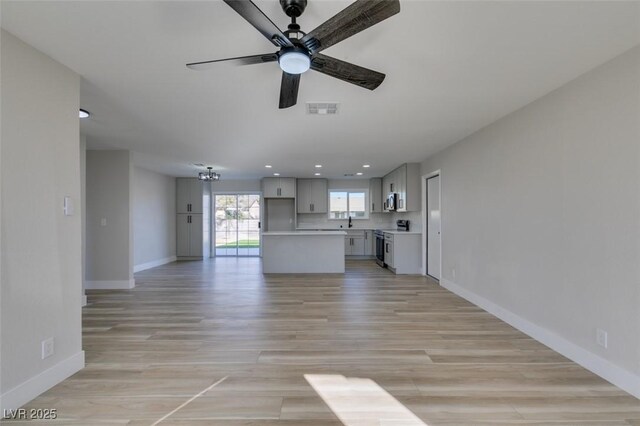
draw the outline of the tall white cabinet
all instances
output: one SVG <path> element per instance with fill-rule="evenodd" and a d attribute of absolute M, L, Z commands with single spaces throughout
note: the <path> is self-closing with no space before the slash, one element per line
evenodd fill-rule
<path fill-rule="evenodd" d="M 177 213 L 176 232 L 176 255 L 179 260 L 195 260 L 209 257 L 210 253 L 209 225 L 210 215 L 210 185 L 194 178 L 176 178 L 176 209 Z"/>

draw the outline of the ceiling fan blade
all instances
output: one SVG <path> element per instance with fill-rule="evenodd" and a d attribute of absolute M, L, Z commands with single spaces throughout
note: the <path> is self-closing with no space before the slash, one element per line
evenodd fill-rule
<path fill-rule="evenodd" d="M 297 99 L 300 80 L 300 74 L 290 74 L 283 72 L 282 75 L 281 88 L 280 95 L 279 108 L 282 109 L 287 108 L 293 106 L 297 103 Z"/>
<path fill-rule="evenodd" d="M 273 62 L 278 60 L 277 54 L 273 53 L 268 54 L 256 55 L 223 59 L 199 62 L 191 63 L 187 64 L 186 66 L 191 69 L 196 70 L 207 70 L 213 68 L 217 63 L 224 62 L 230 62 L 236 65 L 249 65 L 262 63 Z"/>
<path fill-rule="evenodd" d="M 400 11 L 400 5 L 399 0 L 358 0 L 325 22 L 303 37 L 302 41 L 313 53 L 318 52 L 331 46 L 380 22 L 396 14 Z"/>
<path fill-rule="evenodd" d="M 268 39 L 275 45 L 280 47 L 287 46 L 294 46 L 291 42 L 273 22 L 250 0 L 224 0 L 226 4 L 227 4 L 265 36 Z"/>
<path fill-rule="evenodd" d="M 385 78 L 384 74 L 321 54 L 316 54 L 312 60 L 311 65 L 311 69 L 356 85 L 370 90 L 374 90 L 382 83 Z"/>

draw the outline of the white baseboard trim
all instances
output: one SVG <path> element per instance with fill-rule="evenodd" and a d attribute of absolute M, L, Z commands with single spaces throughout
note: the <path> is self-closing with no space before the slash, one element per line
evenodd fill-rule
<path fill-rule="evenodd" d="M 134 266 L 134 273 L 137 272 L 163 265 L 169 263 L 174 262 L 178 259 L 177 258 L 176 256 L 170 256 L 170 257 L 159 259 Z"/>
<path fill-rule="evenodd" d="M 522 332 L 554 350 L 635 397 L 640 399 L 640 375 L 631 372 L 567 340 L 563 337 L 551 331 L 541 327 L 490 301 L 446 279 L 441 279 L 440 284 L 445 288 L 488 312 Z"/>
<path fill-rule="evenodd" d="M 8 391 L 0 396 L 0 413 L 5 413 L 5 410 L 14 410 L 22 406 L 85 367 L 85 355 L 83 350 L 76 354 L 64 360 Z"/>
<path fill-rule="evenodd" d="M 87 281 L 85 283 L 85 289 L 92 290 L 104 290 L 127 289 L 131 289 L 135 287 L 135 279 L 131 279 L 129 280 L 109 280 Z"/>

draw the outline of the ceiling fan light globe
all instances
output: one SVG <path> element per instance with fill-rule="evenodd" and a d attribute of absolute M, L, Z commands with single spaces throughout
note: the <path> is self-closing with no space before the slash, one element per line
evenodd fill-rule
<path fill-rule="evenodd" d="M 309 56 L 303 53 L 294 51 L 292 52 L 286 52 L 281 55 L 278 60 L 281 69 L 285 72 L 289 74 L 301 74 L 309 70 L 311 61 Z"/>

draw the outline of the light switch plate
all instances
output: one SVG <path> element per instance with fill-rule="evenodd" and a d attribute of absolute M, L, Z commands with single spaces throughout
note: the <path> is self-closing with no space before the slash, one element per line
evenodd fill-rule
<path fill-rule="evenodd" d="M 54 339 L 55 338 L 51 337 L 41 342 L 41 359 L 45 359 L 54 354 Z"/>
<path fill-rule="evenodd" d="M 67 216 L 72 216 L 74 213 L 74 208 L 72 199 L 69 196 L 65 196 L 64 199 L 63 205 L 64 209 L 64 215 Z"/>
<path fill-rule="evenodd" d="M 597 329 L 596 334 L 596 343 L 600 346 L 604 348 L 608 348 L 608 333 L 605 331 L 601 329 Z"/>

